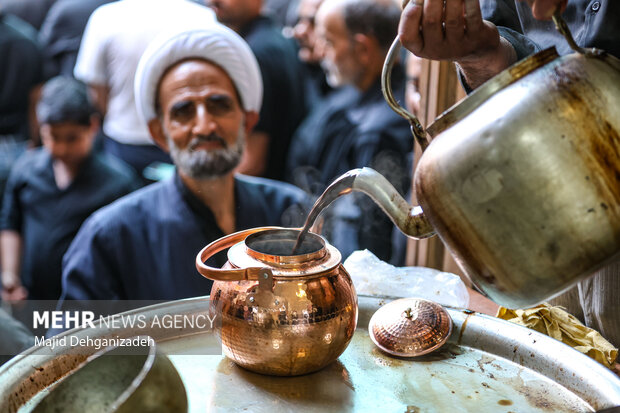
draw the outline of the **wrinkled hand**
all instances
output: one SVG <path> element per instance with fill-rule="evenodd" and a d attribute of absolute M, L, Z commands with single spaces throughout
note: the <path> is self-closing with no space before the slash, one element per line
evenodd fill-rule
<path fill-rule="evenodd" d="M 411 0 L 404 9 L 399 26 L 399 37 L 402 44 L 413 53 L 420 57 L 435 60 L 465 61 L 487 54 L 497 52 L 500 46 L 500 37 L 495 25 L 482 19 L 480 8 L 478 0 L 445 0 L 445 13 L 444 9 L 444 0 Z"/>
<path fill-rule="evenodd" d="M 10 273 L 2 273 L 2 289 L 0 292 L 1 297 L 3 301 L 21 301 L 26 299 L 28 295 L 28 291 L 22 286 L 21 281 L 17 275 Z"/>
<path fill-rule="evenodd" d="M 532 13 L 534 17 L 539 20 L 549 20 L 558 8 L 562 13 L 566 7 L 568 0 L 519 0 L 521 1 L 525 1 L 529 4 L 532 9 Z"/>

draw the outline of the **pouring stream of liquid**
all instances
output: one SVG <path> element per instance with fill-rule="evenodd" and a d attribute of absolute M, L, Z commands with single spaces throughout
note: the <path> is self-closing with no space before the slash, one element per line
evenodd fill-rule
<path fill-rule="evenodd" d="M 299 234 L 292 251 L 292 255 L 296 255 L 299 248 L 302 244 L 310 229 L 322 211 L 339 197 L 352 192 L 353 183 L 358 175 L 358 170 L 353 170 L 343 175 L 330 184 L 328 188 L 323 193 L 315 203 L 312 208 L 305 222 L 303 229 Z"/>

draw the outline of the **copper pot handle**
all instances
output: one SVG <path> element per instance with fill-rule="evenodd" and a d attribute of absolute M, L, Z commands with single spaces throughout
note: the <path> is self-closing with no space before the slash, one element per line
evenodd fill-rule
<path fill-rule="evenodd" d="M 205 261 L 217 253 L 234 245 L 239 242 L 244 240 L 249 235 L 266 230 L 277 229 L 282 229 L 279 227 L 258 227 L 233 233 L 214 241 L 203 248 L 198 254 L 196 258 L 196 267 L 199 273 L 206 278 L 217 281 L 232 281 L 255 280 L 262 282 L 268 281 L 270 285 L 272 281 L 272 274 L 271 269 L 267 268 L 253 267 L 248 268 L 220 269 L 206 265 Z"/>

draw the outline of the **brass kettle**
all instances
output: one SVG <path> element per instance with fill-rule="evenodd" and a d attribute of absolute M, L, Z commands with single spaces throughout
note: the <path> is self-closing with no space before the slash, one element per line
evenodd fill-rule
<path fill-rule="evenodd" d="M 308 234 L 296 255 L 290 255 L 300 230 L 275 227 L 261 227 L 238 232 L 221 238 L 206 246 L 196 257 L 196 266 L 201 275 L 215 281 L 211 291 L 209 312 L 216 320 L 216 332 L 221 339 L 225 355 L 244 368 L 263 374 L 286 376 L 300 375 L 318 370 L 337 359 L 346 348 L 353 336 L 357 321 L 357 296 L 350 277 L 342 265 L 340 252 L 317 234 Z M 228 247 L 228 262 L 219 270 L 203 263 L 210 257 Z"/>
<path fill-rule="evenodd" d="M 440 116 L 426 131 L 433 138 L 430 144 L 419 121 L 396 102 L 390 90 L 390 72 L 401 45 L 397 38 L 387 56 L 382 79 L 383 93 L 393 109 L 410 121 L 414 137 L 424 150 L 415 170 L 415 191 L 421 207 L 410 207 L 382 176 L 367 168 L 351 171 L 333 183 L 330 190 L 345 193 L 355 190 L 367 193 L 378 203 L 404 233 L 415 238 L 424 238 L 437 233 L 468 277 L 495 302 L 510 308 L 522 308 L 534 305 L 560 293 L 607 263 L 620 258 L 620 60 L 599 50 L 584 50 L 577 47 L 561 19 L 555 15 L 560 30 L 577 52 L 560 58 L 554 48 L 542 51 L 510 67 L 487 82 L 462 101 Z"/>

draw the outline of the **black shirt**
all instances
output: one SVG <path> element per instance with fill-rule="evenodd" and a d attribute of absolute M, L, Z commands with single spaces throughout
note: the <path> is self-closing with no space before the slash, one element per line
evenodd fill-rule
<path fill-rule="evenodd" d="M 16 17 L 0 13 L 0 140 L 2 135 L 19 135 L 25 140 L 29 136 L 28 129 L 28 113 L 29 95 L 31 88 L 42 80 L 41 66 L 42 56 L 36 40 L 36 31 L 30 26 Z"/>
<path fill-rule="evenodd" d="M 321 104 L 316 106 L 297 129 L 292 139 L 287 159 L 286 180 L 315 195 L 320 195 L 328 182 L 337 172 L 331 171 L 326 172 L 322 165 L 324 153 L 328 151 L 331 142 L 338 142 L 344 132 L 348 130 L 351 126 L 346 115 L 347 110 L 359 100 L 360 94 L 357 89 L 351 86 L 345 86 L 330 93 Z M 325 178 L 325 173 L 331 176 Z"/>
<path fill-rule="evenodd" d="M 287 40 L 273 24 L 269 18 L 262 16 L 255 19 L 240 31 L 240 35 L 246 40 L 256 57 L 260 68 L 263 82 L 263 99 L 259 121 L 254 130 L 258 132 L 264 132 L 270 136 L 266 168 L 263 176 L 272 179 L 283 180 L 286 159 L 291 137 L 297 127 L 305 116 L 306 112 L 303 88 L 304 84 L 302 67 L 297 57 L 297 53 L 291 40 Z"/>
<path fill-rule="evenodd" d="M 92 155 L 86 160 L 77 176 L 67 188 L 61 190 L 56 186 L 51 157 L 43 147 L 28 152 L 17 161 L 13 168 L 7 184 L 0 221 L 0 228 L 4 230 L 15 230 L 21 234 L 23 241 L 23 249 L 21 263 L 21 276 L 23 285 L 29 290 L 29 299 L 56 300 L 61 296 L 61 268 L 62 258 L 81 225 L 91 213 L 120 197 L 138 188 L 136 177 L 128 167 L 115 159 L 102 154 Z"/>
<path fill-rule="evenodd" d="M 8 14 L 11 14 L 18 17 L 32 26 L 35 30 L 39 30 L 43 21 L 47 13 L 55 1 L 56 0 L 2 0 L 1 5 L 2 11 Z"/>
<path fill-rule="evenodd" d="M 174 177 L 151 185 L 117 201 L 94 214 L 85 222 L 65 256 L 63 272 L 63 300 L 172 300 L 209 294 L 213 282 L 202 277 L 197 271 L 195 265 L 195 257 L 203 247 L 225 235 L 218 226 L 212 212 L 187 189 L 179 177 Z M 237 175 L 235 179 L 235 200 L 236 206 L 235 227 L 236 231 L 261 226 L 300 226 L 307 211 L 307 200 L 304 192 L 289 184 L 260 178 Z M 211 264 L 221 266 L 221 262 Z"/>
<path fill-rule="evenodd" d="M 304 74 L 304 93 L 307 107 L 310 112 L 315 106 L 322 104 L 324 99 L 326 99 L 333 90 L 327 83 L 325 72 L 319 64 L 303 64 Z"/>
<path fill-rule="evenodd" d="M 73 72 L 83 33 L 90 15 L 98 7 L 112 0 L 57 0 L 50 9 L 45 18 L 39 32 L 39 41 L 44 53 L 43 70 L 46 79 L 58 75 L 73 77 Z"/>
<path fill-rule="evenodd" d="M 408 122 L 392 111 L 383 98 L 380 85 L 380 78 L 376 80 L 369 89 L 362 93 L 350 86 L 339 89 L 328 96 L 323 104 L 314 109 L 295 133 L 289 154 L 287 170 L 287 179 L 306 190 L 318 195 L 332 180 L 348 170 L 359 167 L 370 166 L 376 161 L 379 154 L 393 154 L 398 160 L 399 165 L 406 165 L 407 154 L 412 151 L 413 141 Z M 404 88 L 405 82 L 402 67 L 397 65 L 393 70 L 392 82 L 395 98 L 399 101 L 404 101 Z M 396 189 L 407 191 L 407 186 L 399 182 Z M 398 171 L 398 180 L 407 179 L 400 176 L 402 168 Z M 404 175 L 409 176 L 411 171 L 407 171 Z M 311 183 L 307 180 L 315 177 Z"/>
<path fill-rule="evenodd" d="M 501 35 L 511 43 L 517 52 L 518 58 L 523 58 L 535 51 L 555 46 L 560 55 L 572 52 L 563 36 L 556 30 L 553 22 L 537 20 L 533 18 L 530 7 L 527 3 L 514 0 L 484 0 L 480 3 L 483 17 L 497 25 Z M 616 0 L 569 0 L 565 12 L 561 15 L 567 23 L 577 44 L 582 47 L 594 47 L 605 50 L 620 59 L 620 44 L 618 31 L 620 26 L 620 2 Z"/>

